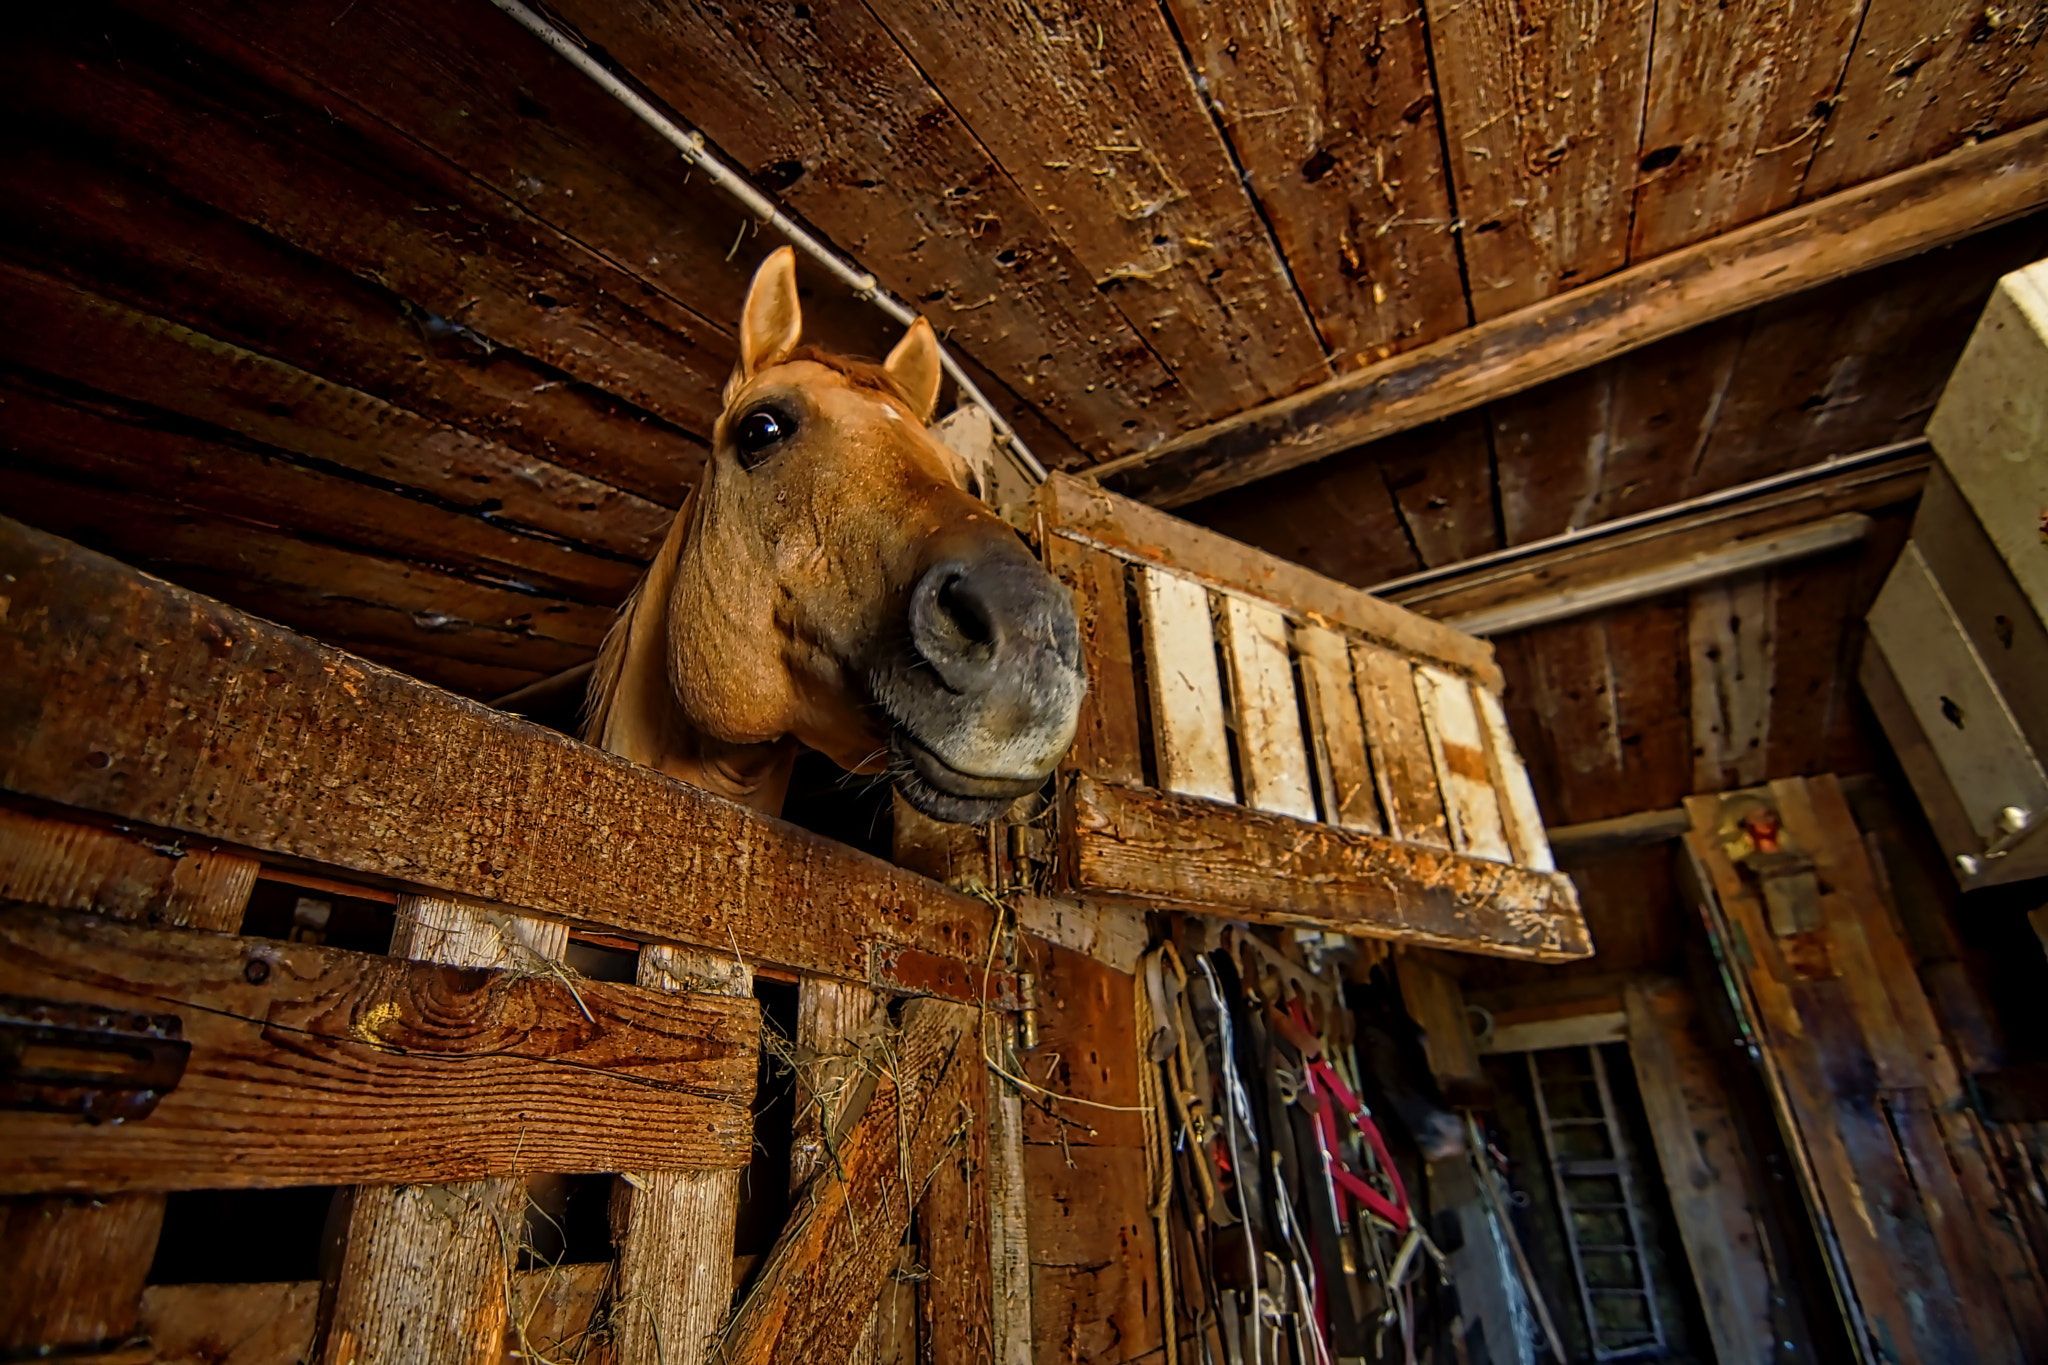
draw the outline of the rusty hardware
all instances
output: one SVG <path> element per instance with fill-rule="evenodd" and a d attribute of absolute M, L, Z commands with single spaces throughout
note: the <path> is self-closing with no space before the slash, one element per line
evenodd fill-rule
<path fill-rule="evenodd" d="M 181 1081 L 191 1050 L 178 1016 L 0 995 L 0 1109 L 75 1114 L 95 1123 L 139 1120 L 150 1116 L 160 1099 Z"/>
<path fill-rule="evenodd" d="M 1018 995 L 1020 999 L 1018 1026 L 1019 1050 L 1025 1052 L 1034 1051 L 1039 1044 L 1038 1018 L 1035 1002 L 1035 974 L 1020 971 L 1016 977 Z"/>

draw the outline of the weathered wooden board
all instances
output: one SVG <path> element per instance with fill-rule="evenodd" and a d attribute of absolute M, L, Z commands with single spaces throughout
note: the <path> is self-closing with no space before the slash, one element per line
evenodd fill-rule
<path fill-rule="evenodd" d="M 1354 677 L 1350 650 L 1343 636 L 1320 626 L 1303 625 L 1294 632 L 1306 708 L 1310 720 L 1316 771 L 1323 811 L 1329 822 L 1371 834 L 1382 831 L 1377 793 L 1360 700 Z"/>
<path fill-rule="evenodd" d="M 520 721 L 456 699 L 14 524 L 0 524 L 0 571 L 11 575 L 7 628 L 0 636 L 0 789 L 290 858 L 553 916 L 601 931 L 738 952 L 749 960 L 863 982 L 875 971 L 870 950 L 887 946 L 958 963 L 951 987 L 936 973 L 927 987 L 977 998 L 992 913 L 983 903 Z M 151 672 L 133 668 L 134 640 L 152 642 Z M 1008 976 L 996 973 L 994 987 L 1007 997 Z"/>
<path fill-rule="evenodd" d="M 8 994 L 179 1016 L 192 1052 L 183 1078 L 146 1120 L 94 1126 L 64 1114 L 5 1114 L 9 1160 L 0 1182 L 9 1192 L 156 1190 L 347 1182 L 417 1183 L 532 1170 L 612 1170 L 627 1166 L 743 1166 L 750 1146 L 757 1025 L 754 1003 L 665 997 L 594 981 L 569 985 L 554 976 L 417 965 L 305 945 L 126 925 L 17 907 L 0 913 L 0 977 Z M 598 1109 L 609 1116 L 601 1128 L 586 1121 Z"/>
<path fill-rule="evenodd" d="M 1157 445 L 1097 471 L 1120 491 L 1164 507 L 1191 502 L 1523 390 L 1711 321 L 1950 242 L 2029 213 L 2048 202 L 2048 126 L 2037 125 L 1621 270 L 1591 285 L 1521 308 L 1372 366 Z"/>
<path fill-rule="evenodd" d="M 1454 848 L 1473 856 L 1495 861 L 1513 860 L 1498 796 L 1494 788 L 1489 739 L 1484 731 L 1468 681 L 1423 665 L 1415 670 L 1415 684 L 1438 780 L 1450 821 Z"/>
<path fill-rule="evenodd" d="M 1081 1101 L 1078 1105 L 1029 1091 L 1021 1120 L 1024 1142 L 1063 1148 L 1106 1145 L 1141 1151 L 1144 1139 L 1139 1112 L 1138 1056 L 1131 1046 L 1135 990 L 1140 988 L 1131 972 L 1114 968 L 1065 946 L 1028 937 L 1020 941 L 1036 975 L 1036 999 L 1039 1012 L 1039 1047 L 1021 1057 L 1029 1081 L 1058 1095 Z M 1042 1213 L 1042 1190 L 1026 1184 L 1035 1231 Z"/>
<path fill-rule="evenodd" d="M 1228 672 L 1246 800 L 1253 808 L 1311 821 L 1317 816 L 1289 646 L 1288 620 L 1277 611 L 1235 596 L 1225 596 L 1218 615 L 1219 637 Z"/>
<path fill-rule="evenodd" d="M 1465 325 L 1468 319 L 1454 238 L 1424 17 L 1420 8 L 1382 3 L 1335 5 L 1316 0 L 1253 7 L 1216 0 L 1172 0 L 1168 7 L 1199 79 L 1284 254 L 1287 267 L 1339 368 L 1376 360 Z"/>
<path fill-rule="evenodd" d="M 1064 536 L 1051 535 L 1043 547 L 1048 568 L 1073 592 L 1079 619 L 1084 665 L 1089 682 L 1078 726 L 1073 758 L 1080 767 L 1122 781 L 1141 781 L 1145 728 L 1139 705 L 1134 659 L 1142 656 L 1142 642 L 1133 645 L 1126 562 L 1106 552 L 1086 547 Z"/>
<path fill-rule="evenodd" d="M 1450 848 L 1446 809 L 1432 765 L 1427 761 L 1429 750 L 1411 664 L 1398 654 L 1356 642 L 1350 646 L 1373 771 L 1387 818 L 1386 832 L 1392 837 L 1429 847 Z"/>
<path fill-rule="evenodd" d="M 1071 804 L 1073 883 L 1084 894 L 1121 898 L 1161 907 L 1222 907 L 1253 922 L 1308 925 L 1477 953 L 1564 961 L 1592 952 L 1569 879 L 1457 853 L 1236 809 L 1224 811 L 1168 794 L 1104 784 L 1079 773 L 1066 798 Z"/>
<path fill-rule="evenodd" d="M 1771 586 L 1768 575 L 1755 572 L 1734 581 L 1697 586 L 1690 594 L 1689 636 L 1692 679 L 1691 711 L 1695 758 L 1695 791 L 1724 790 L 1761 781 L 1766 776 L 1776 647 Z"/>
<path fill-rule="evenodd" d="M 165 1206 L 160 1195 L 119 1194 L 99 1197 L 0 1200 L 0 1263 L 7 1272 L 8 1293 L 0 1299 L 0 1347 L 23 1360 L 48 1354 L 90 1351 L 110 1343 L 127 1343 L 138 1325 L 140 1299 L 162 1225 Z M 148 1360 L 135 1354 L 123 1359 Z"/>
<path fill-rule="evenodd" d="M 186 846 L 156 843 L 132 830 L 121 831 L 63 821 L 0 806 L 0 901 L 16 901 L 59 909 L 89 911 L 119 920 L 235 932 L 252 891 L 259 864 L 252 858 L 202 845 Z"/>
<path fill-rule="evenodd" d="M 848 1111 L 849 1128 L 838 1137 L 836 1167 L 810 1182 L 794 1204 L 789 1221 L 715 1344 L 712 1359 L 734 1362 L 795 1362 L 844 1359 L 869 1322 L 921 1192 L 969 1131 L 986 1121 L 967 1107 L 985 1077 L 975 1009 L 924 999 L 906 1006 L 901 1032 L 877 1058 L 871 1098 Z"/>
<path fill-rule="evenodd" d="M 1233 802 L 1236 798 L 1209 596 L 1200 581 L 1146 564 L 1136 569 L 1144 627 L 1145 675 L 1149 691 L 1160 782 L 1167 790 L 1220 802 Z"/>
<path fill-rule="evenodd" d="M 1035 1360 L 1089 1360 L 1114 1364 L 1159 1360 L 1164 1330 L 1154 1230 L 1144 1208 L 1145 1153 L 1137 1147 L 1028 1145 L 1025 1149 L 1027 1187 L 1032 1193 L 1032 1287 Z"/>

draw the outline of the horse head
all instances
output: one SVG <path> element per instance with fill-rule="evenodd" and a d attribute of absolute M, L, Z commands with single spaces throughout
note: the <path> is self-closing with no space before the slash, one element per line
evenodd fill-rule
<path fill-rule="evenodd" d="M 1044 782 L 1073 738 L 1085 683 L 1072 598 L 1035 560 L 1015 532 L 974 497 L 967 465 L 927 432 L 943 378 L 938 343 L 927 320 L 919 319 L 879 367 L 804 348 L 793 251 L 781 248 L 760 267 L 743 308 L 738 356 L 703 477 L 605 647 L 594 686 L 590 738 L 617 752 L 766 809 L 778 809 L 795 741 L 819 750 L 851 772 L 888 772 L 914 808 L 941 820 L 983 823 Z"/>

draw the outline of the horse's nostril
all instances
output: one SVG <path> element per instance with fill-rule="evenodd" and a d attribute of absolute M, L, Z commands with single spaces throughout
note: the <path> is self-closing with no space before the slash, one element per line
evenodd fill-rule
<path fill-rule="evenodd" d="M 968 579 L 963 575 L 950 578 L 938 591 L 935 602 L 940 617 L 956 632 L 965 646 L 978 652 L 993 649 L 997 633 L 986 602 L 973 589 Z"/>

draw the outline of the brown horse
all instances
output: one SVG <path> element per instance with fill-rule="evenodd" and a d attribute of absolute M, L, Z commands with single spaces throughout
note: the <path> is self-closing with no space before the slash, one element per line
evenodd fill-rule
<path fill-rule="evenodd" d="M 1071 741 L 1085 685 L 1069 593 L 1039 566 L 1013 531 L 969 493 L 966 465 L 926 432 L 943 375 L 930 323 L 918 319 L 880 367 L 802 348 L 794 253 L 785 246 L 760 266 L 743 309 L 738 365 L 727 385 L 706 471 L 604 643 L 591 685 L 588 741 L 760 810 L 779 813 L 798 743 L 817 749 L 851 772 L 890 772 L 903 796 L 927 816 L 964 823 L 984 823 L 1043 782 Z"/>

